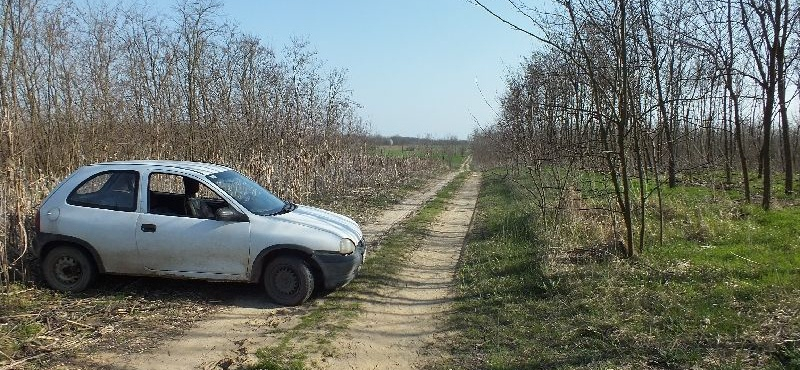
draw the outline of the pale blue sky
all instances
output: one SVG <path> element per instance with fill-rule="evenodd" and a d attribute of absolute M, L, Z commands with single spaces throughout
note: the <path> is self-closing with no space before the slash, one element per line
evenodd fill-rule
<path fill-rule="evenodd" d="M 361 116 L 369 122 L 376 133 L 390 135 L 447 137 L 453 135 L 466 140 L 476 125 L 476 119 L 486 126 L 495 120 L 495 113 L 481 95 L 480 89 L 490 104 L 497 110 L 498 97 L 502 92 L 509 69 L 516 69 L 524 56 L 529 55 L 536 45 L 530 37 L 511 29 L 466 0 L 261 0 L 228 0 L 223 2 L 223 16 L 239 26 L 241 31 L 258 37 L 266 44 L 279 51 L 295 36 L 307 39 L 328 68 L 342 68 L 347 70 L 349 83 L 356 101 L 362 105 Z M 505 1 L 489 0 L 484 4 L 502 10 L 506 14 L 514 14 Z"/>

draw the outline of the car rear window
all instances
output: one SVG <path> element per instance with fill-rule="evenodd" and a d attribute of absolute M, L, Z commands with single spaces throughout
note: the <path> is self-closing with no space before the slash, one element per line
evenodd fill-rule
<path fill-rule="evenodd" d="M 137 199 L 139 176 L 138 172 L 134 171 L 107 171 L 96 174 L 84 181 L 73 190 L 67 198 L 67 203 L 72 205 L 112 210 L 121 211 L 135 211 L 137 207 Z"/>

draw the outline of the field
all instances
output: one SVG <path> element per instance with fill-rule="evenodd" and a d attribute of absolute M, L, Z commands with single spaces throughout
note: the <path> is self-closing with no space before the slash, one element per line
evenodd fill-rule
<path fill-rule="evenodd" d="M 800 210 L 790 205 L 768 212 L 740 203 L 727 193 L 691 186 L 679 187 L 665 193 L 665 241 L 662 246 L 649 245 L 644 253 L 632 259 L 618 259 L 613 248 L 589 237 L 565 237 L 563 232 L 541 229 L 541 222 L 522 189 L 526 179 L 500 172 L 485 175 L 475 222 L 465 250 L 459 274 L 459 297 L 447 328 L 459 333 L 447 347 L 454 349 L 452 361 L 438 364 L 435 368 L 530 369 L 607 368 L 799 369 L 800 365 L 800 242 L 795 228 L 800 220 Z M 604 221 L 576 213 L 563 231 L 586 230 L 585 225 Z"/>
<path fill-rule="evenodd" d="M 504 89 L 476 87 L 491 114 L 482 119 L 474 102 L 458 103 L 469 117 L 438 119 L 457 94 L 437 93 L 423 116 L 403 118 L 402 127 L 387 128 L 349 83 L 349 69 L 379 90 L 397 112 L 410 112 L 418 96 L 401 97 L 388 81 L 400 71 L 388 67 L 383 78 L 362 78 L 359 65 L 331 66 L 306 37 L 292 37 L 280 50 L 225 15 L 229 1 L 185 0 L 151 7 L 125 0 L 116 4 L 46 0 L 9 0 L 0 5 L 0 358 L 0 369 L 77 368 L 125 368 L 136 355 L 165 367 L 164 358 L 203 368 L 302 368 L 356 359 L 348 351 L 371 342 L 353 323 L 392 322 L 374 312 L 413 289 L 445 292 L 430 299 L 415 295 L 396 305 L 410 310 L 396 315 L 420 329 L 381 328 L 383 338 L 404 337 L 386 346 L 405 355 L 404 364 L 439 369 L 800 369 L 800 196 L 794 191 L 800 154 L 796 93 L 800 84 L 795 57 L 800 40 L 798 1 L 557 1 L 540 11 L 535 1 L 509 1 L 510 8 L 473 0 L 467 5 L 511 31 L 527 33 L 535 45 L 517 66 L 503 69 Z M 59 182 L 79 167 L 98 162 L 146 159 L 203 161 L 233 167 L 286 200 L 340 212 L 371 229 L 377 244 L 360 277 L 342 290 L 320 294 L 302 307 L 286 308 L 269 303 L 258 286 L 105 276 L 85 292 L 64 295 L 44 287 L 33 252 L 37 206 Z M 481 59 L 449 52 L 460 43 L 446 42 L 436 52 L 384 37 L 390 50 L 422 58 L 458 55 L 457 63 L 404 63 L 422 77 L 436 68 Z M 403 132 L 413 126 L 440 132 L 474 125 L 469 140 L 377 135 L 372 127 Z M 236 328 L 188 338 L 193 331 L 227 314 L 239 320 Z M 414 317 L 411 307 L 447 305 L 439 326 Z M 169 343 L 222 343 L 213 352 L 172 351 Z M 435 92 L 424 84 L 453 88 L 459 85 L 428 78 L 403 78 L 418 91 Z M 427 267 L 448 276 L 443 282 L 401 280 Z M 390 362 L 381 358 L 338 367 L 373 370 Z M 351 46 L 363 45 L 356 38 L 382 34 L 377 29 L 341 38 Z M 440 265 L 423 265 L 440 248 L 452 253 Z M 486 36 L 489 30 L 464 22 L 459 24 Z M 472 221 L 448 228 L 442 225 L 462 218 Z M 429 40 L 439 31 L 420 29 Z M 236 344 L 234 356 L 222 346 Z"/>
<path fill-rule="evenodd" d="M 711 188 L 688 180 L 681 186 L 664 190 L 662 213 L 648 211 L 647 245 L 634 258 L 622 258 L 618 246 L 607 237 L 613 235 L 609 217 L 586 205 L 603 203 L 597 192 L 573 193 L 573 208 L 565 209 L 558 226 L 536 207 L 529 191 L 534 185 L 528 175 L 501 170 L 485 171 L 474 218 L 455 276 L 452 309 L 436 332 L 449 334 L 424 353 L 442 353 L 426 360 L 425 368 L 506 369 L 561 369 L 584 368 L 647 369 L 797 369 L 800 365 L 800 243 L 794 228 L 800 221 L 794 198 L 786 195 L 770 212 L 742 202 L 738 191 Z M 4 310 L 0 351 L 13 360 L 26 359 L 29 366 L 54 365 L 53 356 L 66 355 L 66 366 L 86 366 L 78 346 L 106 347 L 125 352 L 151 351 L 195 325 L 192 319 L 178 320 L 165 318 L 205 318 L 236 305 L 233 296 L 261 295 L 256 287 L 232 286 L 223 295 L 202 283 L 152 281 L 107 276 L 94 290 L 73 297 L 32 286 L 17 284 L 1 296 Z M 408 256 L 416 239 L 428 235 L 434 216 L 447 208 L 453 193 L 465 179 L 463 174 L 414 216 L 392 231 L 368 261 L 363 274 L 352 284 L 303 309 L 297 325 L 284 330 L 275 344 L 251 353 L 258 358 L 248 368 L 317 368 L 343 358 L 336 343 L 363 314 L 364 297 L 369 301 L 380 285 L 397 281 L 401 266 L 414 266 Z M 358 204 L 373 209 L 389 206 L 413 187 L 405 187 L 380 198 L 366 197 Z M 658 243 L 656 221 L 660 215 L 664 219 L 663 243 Z M 141 336 L 157 327 L 160 336 Z"/>
<path fill-rule="evenodd" d="M 404 145 L 379 145 L 375 147 L 375 152 L 383 156 L 391 158 L 438 158 L 445 162 L 451 170 L 459 167 L 467 155 L 467 150 L 468 146 L 464 144 L 452 143 L 453 144 L 435 145 L 416 144 Z"/>

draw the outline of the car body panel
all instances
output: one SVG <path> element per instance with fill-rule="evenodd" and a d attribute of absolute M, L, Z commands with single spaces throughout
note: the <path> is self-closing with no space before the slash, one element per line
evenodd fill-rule
<path fill-rule="evenodd" d="M 54 235 L 62 235 L 80 240 L 91 246 L 104 245 L 114 245 L 108 250 L 97 251 L 103 258 L 103 268 L 107 271 L 113 271 L 123 273 L 134 273 L 141 269 L 137 265 L 138 255 L 135 245 L 134 225 L 138 216 L 136 212 L 129 212 L 95 208 L 69 204 L 66 200 L 71 191 L 89 177 L 100 172 L 83 166 L 71 176 L 65 179 L 42 203 L 40 220 L 42 231 Z"/>
<path fill-rule="evenodd" d="M 349 218 L 332 212 L 309 206 L 300 205 L 292 212 L 280 215 L 274 217 L 290 222 L 294 222 L 323 231 L 336 231 L 337 235 L 344 238 L 348 238 L 357 243 L 363 236 L 356 222 Z"/>
<path fill-rule="evenodd" d="M 292 238 L 299 238 L 294 242 L 303 240 L 309 243 L 313 243 L 308 237 L 315 237 L 317 231 L 335 238 L 334 248 L 329 248 L 329 244 L 321 243 L 316 249 L 338 251 L 338 243 L 341 238 L 347 238 L 357 244 L 362 237 L 360 230 L 355 222 L 348 218 L 316 208 L 302 205 L 298 205 L 294 211 L 282 214 L 270 216 L 257 216 L 253 218 L 275 226 L 269 226 L 271 233 L 283 235 L 282 240 L 276 240 L 271 244 L 280 244 L 292 242 Z M 298 243 L 302 245 L 310 245 L 303 243 Z"/>
<path fill-rule="evenodd" d="M 134 229 L 138 215 L 137 213 L 83 207 L 63 204 L 60 208 L 58 222 L 52 222 L 53 228 L 42 227 L 51 234 L 65 235 L 82 241 L 89 245 L 93 246 L 103 262 L 103 268 L 108 272 L 137 274 L 143 272 L 136 246 Z M 98 246 L 114 246 L 111 248 L 98 248 Z"/>
<path fill-rule="evenodd" d="M 250 251 L 249 232 L 250 222 L 232 222 L 153 214 L 140 214 L 136 226 L 136 242 L 141 262 L 146 273 L 160 275 L 221 280 L 247 280 L 247 273 L 250 260 L 249 255 Z M 143 225 L 153 225 L 154 231 L 143 231 Z"/>

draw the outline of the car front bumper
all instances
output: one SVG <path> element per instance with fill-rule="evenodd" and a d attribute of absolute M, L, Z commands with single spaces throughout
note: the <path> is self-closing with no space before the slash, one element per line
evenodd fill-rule
<path fill-rule="evenodd" d="M 362 266 L 366 256 L 366 245 L 362 239 L 356 247 L 355 252 L 345 256 L 338 254 L 324 254 L 320 253 L 316 254 L 312 257 L 320 269 L 323 276 L 324 284 L 325 289 L 332 290 L 344 286 L 356 277 Z"/>

